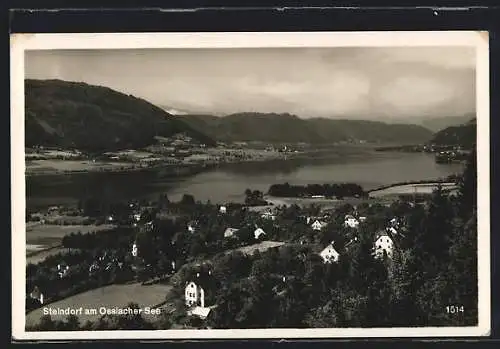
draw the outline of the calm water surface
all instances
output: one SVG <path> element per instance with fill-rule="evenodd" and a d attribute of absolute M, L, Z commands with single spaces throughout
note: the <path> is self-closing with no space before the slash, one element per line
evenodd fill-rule
<path fill-rule="evenodd" d="M 142 198 L 157 198 L 160 193 L 168 193 L 171 200 L 180 200 L 183 194 L 193 194 L 197 200 L 217 202 L 241 202 L 246 188 L 256 189 L 266 192 L 271 184 L 288 182 L 294 184 L 354 182 L 368 189 L 397 182 L 434 179 L 462 172 L 463 164 L 436 164 L 432 155 L 408 153 L 377 153 L 368 155 L 354 155 L 317 159 L 279 161 L 271 162 L 238 164 L 225 166 L 185 178 L 173 178 L 162 175 L 161 171 L 121 173 L 92 173 L 58 176 L 28 177 L 26 186 L 28 207 L 33 208 L 39 206 L 76 203 L 78 199 L 91 196 L 97 196 L 114 200 Z"/>

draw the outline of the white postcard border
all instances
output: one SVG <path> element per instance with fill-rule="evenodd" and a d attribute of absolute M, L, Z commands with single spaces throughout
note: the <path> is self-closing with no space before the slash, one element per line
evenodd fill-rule
<path fill-rule="evenodd" d="M 487 32 L 462 31 L 443 31 L 421 32 L 357 32 L 235 33 L 81 33 L 49 34 L 11 34 L 11 125 L 12 251 L 12 337 L 17 340 L 79 340 L 102 339 L 192 339 L 228 339 L 335 338 L 414 337 L 464 337 L 489 335 L 491 326 L 490 293 L 490 189 L 489 84 L 489 38 Z M 26 332 L 25 327 L 25 278 L 26 268 L 25 209 L 24 114 L 24 54 L 27 50 L 86 49 L 219 48 L 350 47 L 430 47 L 471 46 L 476 48 L 477 145 L 478 183 L 478 240 L 479 324 L 475 327 L 345 328 L 321 329 L 165 330 L 137 331 L 70 331 Z"/>

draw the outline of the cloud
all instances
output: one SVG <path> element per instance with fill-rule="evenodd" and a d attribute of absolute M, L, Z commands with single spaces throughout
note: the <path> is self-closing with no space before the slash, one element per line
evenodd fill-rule
<path fill-rule="evenodd" d="M 26 76 L 30 78 L 56 78 L 102 85 L 149 100 L 153 103 L 191 112 L 225 114 L 244 111 L 275 112 L 289 112 L 304 117 L 324 117 L 379 118 L 383 117 L 408 118 L 419 116 L 449 116 L 466 114 L 475 111 L 475 51 L 471 48 L 369 48 L 283 49 L 226 49 L 142 50 L 32 51 L 26 54 Z"/>

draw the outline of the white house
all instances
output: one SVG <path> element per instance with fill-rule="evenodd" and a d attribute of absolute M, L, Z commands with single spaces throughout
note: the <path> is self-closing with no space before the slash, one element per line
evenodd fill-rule
<path fill-rule="evenodd" d="M 66 276 L 69 270 L 69 266 L 65 264 L 58 264 L 57 268 L 59 277 L 62 278 Z"/>
<path fill-rule="evenodd" d="M 35 286 L 33 290 L 30 294 L 30 298 L 37 300 L 41 303 L 39 304 L 43 304 L 44 300 L 43 292 L 42 294 L 37 286 Z"/>
<path fill-rule="evenodd" d="M 350 215 L 346 215 L 345 218 L 344 225 L 345 227 L 356 228 L 359 226 L 359 222 L 354 216 Z"/>
<path fill-rule="evenodd" d="M 324 263 L 327 263 L 338 262 L 339 257 L 339 253 L 337 252 L 333 246 L 333 242 L 330 244 L 324 249 L 320 252 L 320 255 L 323 259 Z"/>
<path fill-rule="evenodd" d="M 264 212 L 261 216 L 261 218 L 270 220 L 274 221 L 276 218 L 276 214 L 275 216 L 272 212 L 266 211 L 268 212 Z"/>
<path fill-rule="evenodd" d="M 234 234 L 240 229 L 232 228 L 227 228 L 224 233 L 224 238 L 229 238 L 234 236 Z"/>
<path fill-rule="evenodd" d="M 200 306 L 201 308 L 205 308 L 205 292 L 203 288 L 195 283 L 196 282 L 191 281 L 186 285 L 185 292 L 185 302 L 186 306 L 191 307 L 196 306 Z"/>
<path fill-rule="evenodd" d="M 390 236 L 389 236 L 385 233 L 383 233 L 378 235 L 376 240 L 375 243 L 374 250 L 375 248 L 375 256 L 378 258 L 383 257 L 385 253 L 389 258 L 392 257 L 394 245 L 393 241 Z"/>
<path fill-rule="evenodd" d="M 227 213 L 227 207 L 225 206 L 220 206 L 219 211 L 222 215 L 223 214 Z"/>
<path fill-rule="evenodd" d="M 318 231 L 322 230 L 323 228 L 327 226 L 327 223 L 323 222 L 324 221 L 315 220 L 312 224 L 311 226 L 313 230 Z"/>
<path fill-rule="evenodd" d="M 141 214 L 139 213 L 137 213 L 133 215 L 134 220 L 137 222 L 139 222 L 141 218 Z"/>
<path fill-rule="evenodd" d="M 135 241 L 132 246 L 132 255 L 133 257 L 137 257 L 138 253 L 138 249 L 137 244 Z"/>
<path fill-rule="evenodd" d="M 190 222 L 189 224 L 188 222 L 187 228 L 188 232 L 193 233 L 196 231 L 196 227 L 197 223 L 195 222 Z"/>
<path fill-rule="evenodd" d="M 367 216 L 359 216 L 358 218 L 359 222 L 365 222 L 367 218 L 365 217 Z"/>
<path fill-rule="evenodd" d="M 266 235 L 266 234 L 263 229 L 259 228 L 257 228 L 254 232 L 254 237 L 257 241 L 261 236 Z"/>

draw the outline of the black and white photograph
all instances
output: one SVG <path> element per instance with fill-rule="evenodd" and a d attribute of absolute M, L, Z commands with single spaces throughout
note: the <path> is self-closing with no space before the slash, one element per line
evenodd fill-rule
<path fill-rule="evenodd" d="M 11 39 L 12 72 L 11 79 L 13 330 L 14 337 L 29 339 L 139 338 L 168 339 L 197 338 L 294 338 L 474 336 L 488 334 L 490 323 L 489 128 L 488 33 L 465 32 L 409 32 L 65 34 L 14 35 Z"/>

